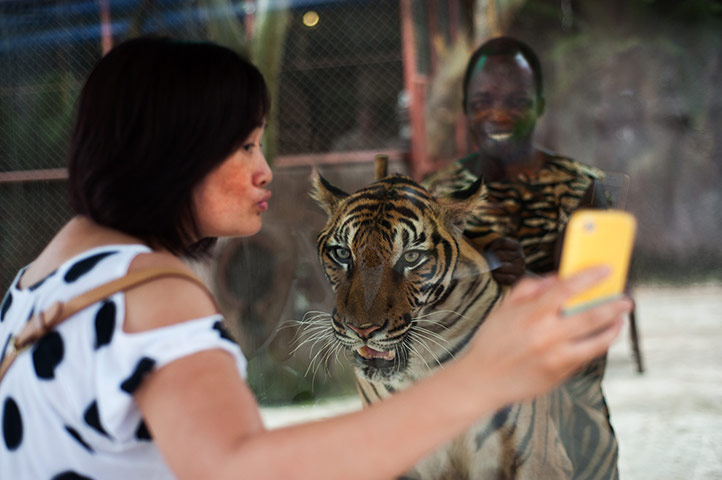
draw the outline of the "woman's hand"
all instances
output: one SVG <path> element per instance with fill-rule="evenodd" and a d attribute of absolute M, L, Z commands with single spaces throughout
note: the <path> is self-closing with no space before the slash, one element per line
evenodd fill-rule
<path fill-rule="evenodd" d="M 572 296 L 593 286 L 606 276 L 608 269 L 598 266 L 563 280 L 555 276 L 523 279 L 491 314 L 480 328 L 467 355 L 461 361 L 469 361 L 471 369 L 484 369 L 484 381 L 480 382 L 478 376 L 468 372 L 468 387 L 482 395 L 497 394 L 501 403 L 511 403 L 527 399 L 548 391 L 565 379 L 581 366 L 604 353 L 618 334 L 622 326 L 624 316 L 632 309 L 632 301 L 627 298 L 611 301 L 574 315 L 564 316 L 561 312 L 563 303 Z"/>

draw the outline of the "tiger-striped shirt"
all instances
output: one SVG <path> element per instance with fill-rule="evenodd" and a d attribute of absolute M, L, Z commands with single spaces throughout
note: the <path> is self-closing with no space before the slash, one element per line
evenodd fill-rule
<path fill-rule="evenodd" d="M 569 158 L 546 152 L 545 164 L 534 174 L 521 174 L 514 178 L 497 181 L 484 182 L 486 201 L 479 204 L 474 215 L 466 224 L 465 233 L 478 248 L 482 248 L 498 237 L 503 236 L 514 238 L 520 242 L 524 253 L 527 269 L 536 273 L 548 272 L 554 269 L 554 255 L 557 239 L 566 224 L 571 213 L 578 208 L 593 182 L 603 179 L 603 172 Z M 439 170 L 424 180 L 423 185 L 436 197 L 470 186 L 478 177 L 466 167 L 479 159 L 476 154 L 472 154 Z"/>

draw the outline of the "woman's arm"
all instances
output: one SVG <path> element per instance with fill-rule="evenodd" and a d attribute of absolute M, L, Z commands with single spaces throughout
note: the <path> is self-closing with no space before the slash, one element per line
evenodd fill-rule
<path fill-rule="evenodd" d="M 599 269 L 563 281 L 553 278 L 523 280 L 485 322 L 466 354 L 434 375 L 380 403 L 360 411 L 326 420 L 267 431 L 263 429 L 254 397 L 240 377 L 229 354 L 216 350 L 203 352 L 177 360 L 149 375 L 135 397 L 157 445 L 178 478 L 313 479 L 368 479 L 391 478 L 408 470 L 420 459 L 477 420 L 510 403 L 533 397 L 553 387 L 581 365 L 605 351 L 621 327 L 621 316 L 631 308 L 629 300 L 619 300 L 571 317 L 560 317 L 559 310 L 565 298 L 594 284 L 600 278 Z"/>

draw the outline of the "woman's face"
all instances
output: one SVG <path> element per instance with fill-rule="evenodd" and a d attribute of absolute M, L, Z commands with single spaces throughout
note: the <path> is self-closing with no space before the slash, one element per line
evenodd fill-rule
<path fill-rule="evenodd" d="M 194 201 L 198 224 L 202 237 L 248 236 L 257 233 L 262 225 L 261 214 L 267 210 L 271 192 L 265 189 L 272 179 L 272 173 L 266 161 L 261 148 L 261 140 L 265 127 L 258 127 L 251 133 L 242 146 L 203 179 L 194 191 Z"/>

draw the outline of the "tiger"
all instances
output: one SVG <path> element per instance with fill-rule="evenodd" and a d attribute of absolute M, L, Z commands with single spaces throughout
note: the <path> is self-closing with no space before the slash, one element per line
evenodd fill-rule
<path fill-rule="evenodd" d="M 321 316 L 315 315 L 309 328 L 332 344 L 326 348 L 343 348 L 353 359 L 357 389 L 364 406 L 376 403 L 422 379 L 462 353 L 483 321 L 505 295 L 506 289 L 493 281 L 487 261 L 464 236 L 465 225 L 479 202 L 484 202 L 484 187 L 480 179 L 465 189 L 437 199 L 411 178 L 401 175 L 386 176 L 352 194 L 345 193 L 315 172 L 312 177 L 311 195 L 329 217 L 317 237 L 317 253 L 325 275 L 335 294 L 333 312 Z M 411 480 L 480 479 L 616 479 L 616 449 L 607 452 L 605 442 L 596 442 L 592 451 L 583 452 L 587 459 L 578 465 L 573 462 L 580 457 L 576 443 L 573 407 L 565 390 L 558 389 L 529 401 L 511 405 L 482 420 L 424 459 L 402 478 Z"/>

